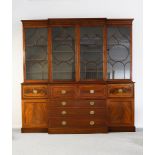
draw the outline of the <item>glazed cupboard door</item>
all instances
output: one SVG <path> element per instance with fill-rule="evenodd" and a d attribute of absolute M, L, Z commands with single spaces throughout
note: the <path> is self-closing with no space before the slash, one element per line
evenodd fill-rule
<path fill-rule="evenodd" d="M 52 27 L 52 59 L 52 77 L 53 81 L 60 80 L 65 80 L 74 81 L 75 79 L 75 27 L 65 27 L 59 26 L 61 27 Z"/>
<path fill-rule="evenodd" d="M 111 26 L 107 28 L 107 78 L 110 79 L 131 79 L 131 40 L 131 27 L 123 26 Z"/>
<path fill-rule="evenodd" d="M 48 32 L 47 28 L 26 28 L 24 29 L 25 39 L 25 69 L 26 75 L 25 80 L 48 80 L 48 42 L 47 44 L 48 36 Z"/>
<path fill-rule="evenodd" d="M 80 80 L 102 80 L 103 78 L 103 27 L 96 26 L 94 27 L 80 27 Z"/>

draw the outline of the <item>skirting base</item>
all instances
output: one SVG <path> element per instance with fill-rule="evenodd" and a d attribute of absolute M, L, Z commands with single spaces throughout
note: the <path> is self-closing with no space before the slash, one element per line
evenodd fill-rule
<path fill-rule="evenodd" d="M 48 129 L 46 128 L 21 128 L 21 132 L 24 133 L 47 133 L 48 131 Z"/>
<path fill-rule="evenodd" d="M 95 133 L 100 133 L 115 132 L 134 132 L 136 131 L 135 126 L 119 126 L 115 127 L 117 126 L 113 126 L 109 127 L 98 128 L 90 129 L 80 129 L 68 128 L 64 129 L 60 128 L 21 128 L 21 132 L 24 133 L 42 133 L 57 134 L 80 134 Z"/>
<path fill-rule="evenodd" d="M 88 129 L 83 129 L 69 128 L 64 129 L 60 128 L 49 128 L 48 131 L 49 134 L 82 134 L 97 133 L 107 133 L 108 132 L 108 128 L 106 127 L 102 127 L 104 128 L 100 128 Z"/>
<path fill-rule="evenodd" d="M 109 132 L 135 132 L 136 131 L 135 126 L 113 126 L 109 127 Z"/>

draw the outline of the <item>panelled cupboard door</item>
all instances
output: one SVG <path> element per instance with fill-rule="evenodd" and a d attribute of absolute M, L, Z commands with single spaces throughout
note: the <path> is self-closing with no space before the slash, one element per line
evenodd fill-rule
<path fill-rule="evenodd" d="M 130 126 L 134 125 L 134 104 L 133 99 L 109 99 L 107 103 L 107 109 L 109 126 Z"/>
<path fill-rule="evenodd" d="M 26 100 L 22 102 L 22 111 L 23 127 L 26 128 L 37 128 L 41 127 L 43 128 L 47 128 L 47 101 L 45 100 Z"/>

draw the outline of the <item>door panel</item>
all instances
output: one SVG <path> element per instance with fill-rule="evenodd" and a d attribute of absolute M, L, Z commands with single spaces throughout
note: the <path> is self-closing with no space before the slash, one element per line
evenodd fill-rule
<path fill-rule="evenodd" d="M 118 125 L 122 126 L 127 125 L 133 125 L 134 121 L 133 114 L 134 113 L 133 100 L 131 99 L 110 99 L 112 100 L 108 100 L 107 107 L 109 121 L 109 125 L 112 126 Z"/>
<path fill-rule="evenodd" d="M 23 102 L 22 107 L 23 113 L 22 111 L 23 115 L 23 127 L 45 127 L 46 129 L 47 125 L 47 102 L 44 100 L 38 100 L 40 101 L 32 100 L 26 100 L 24 101 Z"/>

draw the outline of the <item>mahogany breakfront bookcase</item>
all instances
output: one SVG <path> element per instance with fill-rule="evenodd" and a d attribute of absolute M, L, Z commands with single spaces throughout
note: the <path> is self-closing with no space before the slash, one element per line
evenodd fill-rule
<path fill-rule="evenodd" d="M 22 84 L 22 132 L 37 132 L 60 133 L 101 133 L 115 131 L 135 131 L 134 122 L 134 83 L 132 80 L 132 23 L 133 19 L 117 19 L 95 18 L 79 18 L 75 19 L 58 19 L 36 20 L 22 20 L 23 26 L 24 81 Z"/>

